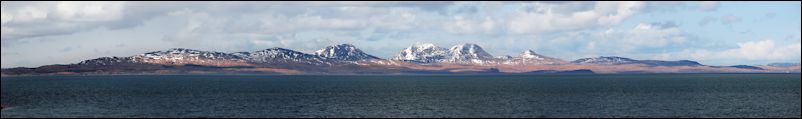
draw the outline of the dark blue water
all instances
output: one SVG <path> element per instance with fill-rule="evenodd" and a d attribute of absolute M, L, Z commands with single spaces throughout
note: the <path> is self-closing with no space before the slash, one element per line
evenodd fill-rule
<path fill-rule="evenodd" d="M 468 76 L 70 76 L 2 77 L 2 105 L 12 107 L 2 111 L 2 118 L 15 117 L 785 117 L 800 118 L 800 74 L 631 74 L 627 75 L 544 75 Z"/>

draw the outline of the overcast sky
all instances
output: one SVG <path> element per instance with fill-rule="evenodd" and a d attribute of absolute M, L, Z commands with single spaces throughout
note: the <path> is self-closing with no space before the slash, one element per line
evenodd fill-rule
<path fill-rule="evenodd" d="M 775 62 L 787 62 L 798 63 L 800 59 L 800 13 L 800 1 L 780 2 L 10 2 L 2 1 L 2 67 L 33 67 L 51 64 L 67 64 L 105 56 L 129 56 L 152 51 L 180 48 L 227 52 L 253 51 L 275 47 L 282 47 L 309 53 L 329 45 L 345 43 L 353 44 L 367 53 L 386 58 L 394 56 L 404 48 L 417 43 L 433 43 L 444 48 L 463 43 L 476 43 L 495 56 L 506 55 L 515 55 L 530 49 L 544 55 L 570 60 L 587 57 L 608 56 L 618 56 L 639 59 L 674 60 L 693 60 L 710 65 L 763 64 Z"/>

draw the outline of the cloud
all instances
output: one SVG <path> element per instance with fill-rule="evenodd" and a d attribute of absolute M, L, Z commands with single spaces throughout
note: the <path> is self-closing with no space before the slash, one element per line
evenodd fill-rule
<path fill-rule="evenodd" d="M 123 12 L 126 2 L 74 2 L 38 2 L 35 4 L 13 4 L 13 2 L 6 2 L 7 6 L 15 6 L 12 8 L 4 8 L 2 14 L 3 19 L 2 24 L 2 40 L 18 39 L 32 37 L 66 34 L 83 31 L 94 28 L 101 27 L 116 21 L 124 21 Z"/>
<path fill-rule="evenodd" d="M 705 26 L 710 23 L 713 22 L 717 21 L 718 19 L 714 17 L 708 16 L 705 17 L 698 22 L 698 25 L 701 26 Z"/>
<path fill-rule="evenodd" d="M 125 2 L 62 2 L 55 5 L 55 9 L 53 14 L 57 15 L 59 17 L 64 21 L 85 22 L 97 22 L 117 20 L 121 18 L 122 14 L 123 6 Z"/>
<path fill-rule="evenodd" d="M 417 10 L 439 10 L 451 4 L 451 2 L 33 2 L 4 2 L 2 13 L 2 21 L 3 27 L 2 40 L 13 40 L 45 36 L 63 35 L 86 31 L 103 27 L 111 29 L 123 29 L 141 25 L 151 18 L 164 16 L 168 13 L 184 10 L 189 11 L 202 12 L 220 17 L 234 17 L 245 14 L 262 16 L 264 20 L 271 20 L 269 24 L 260 24 L 264 27 L 279 26 L 289 26 L 288 29 L 278 30 L 273 32 L 291 32 L 297 30 L 301 30 L 321 28 L 326 29 L 342 29 L 362 27 L 377 27 L 400 30 L 410 30 L 410 22 L 415 22 Z M 310 7 L 284 7 L 287 6 L 298 6 L 301 5 Z"/>
<path fill-rule="evenodd" d="M 566 31 L 616 25 L 622 22 L 626 19 L 634 15 L 644 8 L 645 4 L 642 2 L 596 2 L 591 10 L 583 9 L 571 9 L 577 11 L 570 11 L 558 12 L 553 11 L 562 5 L 557 5 L 542 3 L 523 4 L 525 9 L 518 10 L 520 11 L 511 16 L 517 16 L 510 19 L 508 26 L 510 32 L 515 33 L 535 33 L 533 34 L 561 31 Z"/>
<path fill-rule="evenodd" d="M 692 43 L 698 39 L 693 34 L 687 33 L 679 26 L 683 25 L 672 21 L 663 21 L 665 22 L 642 23 L 629 27 L 592 30 L 586 30 L 570 32 L 564 32 L 556 34 L 539 37 L 533 43 L 517 41 L 513 44 L 525 44 L 528 46 L 532 44 L 539 48 L 552 50 L 548 52 L 554 53 L 555 57 L 571 59 L 604 56 L 619 56 L 640 59 L 655 59 L 653 58 L 668 59 L 665 57 L 659 56 L 655 56 L 656 54 L 665 53 L 669 54 L 679 47 L 694 47 L 687 43 Z M 667 57 L 670 59 L 676 57 Z"/>
<path fill-rule="evenodd" d="M 699 7 L 701 10 L 708 11 L 713 11 L 717 10 L 720 6 L 720 3 L 717 1 L 703 1 L 699 2 Z"/>
<path fill-rule="evenodd" d="M 701 12 L 697 6 L 688 6 L 689 2 L 500 2 L 367 2 L 359 1 L 337 2 L 138 2 L 5 2 L 2 11 L 2 45 L 3 49 L 30 54 L 39 54 L 35 51 L 27 51 L 23 47 L 53 47 L 59 50 L 66 47 L 59 43 L 107 41 L 111 43 L 74 49 L 68 54 L 83 60 L 100 55 L 72 55 L 83 49 L 95 49 L 113 52 L 108 49 L 98 48 L 125 43 L 128 52 L 114 51 L 116 55 L 155 50 L 168 47 L 205 48 L 201 50 L 236 51 L 249 51 L 273 47 L 282 47 L 304 51 L 314 50 L 327 45 L 342 43 L 354 43 L 369 52 L 385 53 L 379 55 L 388 56 L 414 42 L 431 42 L 444 46 L 468 42 L 480 44 L 491 49 L 514 55 L 525 49 L 536 49 L 546 53 L 562 50 L 571 50 L 554 54 L 569 54 L 573 56 L 592 56 L 598 54 L 628 56 L 632 54 L 648 54 L 667 50 L 657 58 L 664 59 L 681 48 L 694 48 L 698 42 L 692 34 L 683 32 L 682 26 L 697 24 L 681 17 L 674 22 L 632 21 L 630 20 L 661 20 L 675 14 L 661 14 L 656 12 L 683 12 L 689 8 L 691 12 Z M 718 24 L 729 25 L 739 24 L 751 15 L 735 14 L 731 15 L 715 13 L 719 15 L 701 18 L 698 25 Z M 158 42 L 159 46 L 147 47 L 130 43 L 130 39 L 144 39 L 139 41 Z M 111 32 L 134 37 L 126 39 L 100 36 Z M 15 59 L 6 57 L 4 64 L 26 58 L 37 59 L 31 55 Z M 36 64 L 53 64 L 44 60 L 30 62 Z M 650 59 L 653 55 L 631 55 Z M 782 11 L 767 11 L 782 15 Z M 720 5 L 708 9 L 715 11 Z M 651 15 L 642 18 L 637 15 Z M 713 42 L 722 42 L 715 38 Z M 44 44 L 51 46 L 37 46 Z"/>
<path fill-rule="evenodd" d="M 627 53 L 642 52 L 638 50 L 650 48 L 662 48 L 674 44 L 683 43 L 688 40 L 687 34 L 682 31 L 675 22 L 661 22 L 657 23 L 641 23 L 630 29 L 619 30 L 613 29 L 609 29 L 603 32 L 593 33 L 591 38 L 596 42 L 595 47 L 604 48 L 602 49 L 590 49 L 593 50 L 610 50 L 607 52 Z"/>
<path fill-rule="evenodd" d="M 686 56 L 684 54 L 690 54 L 690 57 L 694 59 L 708 61 L 734 62 L 753 61 L 761 61 L 767 63 L 771 62 L 796 61 L 800 60 L 800 55 L 802 52 L 802 46 L 800 43 L 782 44 L 778 44 L 771 40 L 762 40 L 758 41 L 750 41 L 737 43 L 737 47 L 735 48 L 718 51 L 712 51 L 704 49 L 690 50 L 686 50 L 680 53 L 676 56 Z"/>
<path fill-rule="evenodd" d="M 141 25 L 150 19 L 189 12 L 196 14 L 207 14 L 217 21 L 201 20 L 196 22 L 217 22 L 215 23 L 202 23 L 197 30 L 211 30 L 218 27 L 218 31 L 243 32 L 269 34 L 281 34 L 302 32 L 314 30 L 358 30 L 374 28 L 383 30 L 402 31 L 431 28 L 438 25 L 448 32 L 457 33 L 489 33 L 501 31 L 512 31 L 516 33 L 540 33 L 577 30 L 596 27 L 617 25 L 646 6 L 643 2 L 456 2 L 296 2 L 38 2 L 34 4 L 19 2 L 14 2 L 10 8 L 3 7 L 3 39 L 6 40 L 70 34 L 100 28 L 123 29 Z M 503 6 L 517 6 L 517 11 L 505 12 Z M 221 25 L 216 27 L 206 27 L 211 24 Z M 302 6 L 311 7 L 284 7 L 282 6 Z"/>
<path fill-rule="evenodd" d="M 771 12 L 770 13 L 766 13 L 765 17 L 768 19 L 772 19 L 776 17 L 777 15 L 777 13 Z"/>
<path fill-rule="evenodd" d="M 459 16 L 455 16 L 452 21 L 444 23 L 444 27 L 445 31 L 453 33 L 466 34 L 475 34 L 477 33 L 490 34 L 496 31 L 498 23 L 492 18 L 490 17 L 485 17 L 485 19 L 480 21 L 476 21 L 464 18 L 465 17 Z"/>
<path fill-rule="evenodd" d="M 705 26 L 711 23 L 720 23 L 724 25 L 732 27 L 733 26 L 737 23 L 741 22 L 744 20 L 741 17 L 730 14 L 728 15 L 724 15 L 718 18 L 710 16 L 707 16 L 701 19 L 698 23 L 699 26 Z"/>
<path fill-rule="evenodd" d="M 722 24 L 729 25 L 733 25 L 734 23 L 741 22 L 742 20 L 742 18 L 734 15 L 725 15 L 720 18 Z"/>

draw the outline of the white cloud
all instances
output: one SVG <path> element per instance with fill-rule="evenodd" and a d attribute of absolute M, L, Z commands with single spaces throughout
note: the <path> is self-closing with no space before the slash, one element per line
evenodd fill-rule
<path fill-rule="evenodd" d="M 8 15 L 16 18 L 15 21 L 24 22 L 29 22 L 43 20 L 47 18 L 48 16 L 48 12 L 47 14 L 46 8 L 36 7 L 31 6 L 29 7 L 25 7 L 17 11 L 17 13 L 13 15 Z"/>
<path fill-rule="evenodd" d="M 775 44 L 772 40 L 765 40 L 761 41 L 751 42 L 738 43 L 738 49 L 731 49 L 720 53 L 721 57 L 731 56 L 737 57 L 740 59 L 754 60 L 767 59 L 776 59 L 780 60 L 793 58 L 793 56 L 799 56 L 800 52 L 800 44 L 798 43 L 781 46 L 779 44 Z"/>
<path fill-rule="evenodd" d="M 57 15 L 62 19 L 66 21 L 92 22 L 119 20 L 121 17 L 125 2 L 81 2 L 72 1 L 68 2 L 60 2 L 56 4 L 53 14 Z"/>
<path fill-rule="evenodd" d="M 594 46 L 598 49 L 586 49 L 589 50 L 597 50 L 605 52 L 621 54 L 625 54 L 639 52 L 639 49 L 650 48 L 659 48 L 668 46 L 674 44 L 680 44 L 686 42 L 688 39 L 686 35 L 677 25 L 672 22 L 666 22 L 664 23 L 641 23 L 631 29 L 617 30 L 612 28 L 602 32 L 597 32 L 589 34 L 590 35 L 590 39 L 594 41 Z"/>
<path fill-rule="evenodd" d="M 14 19 L 14 17 L 12 15 L 4 13 L 3 12 L 0 16 L 0 18 L 2 21 L 2 25 L 4 25 L 8 22 Z"/>
<path fill-rule="evenodd" d="M 497 26 L 496 26 L 498 23 L 490 17 L 485 17 L 485 19 L 481 21 L 476 21 L 464 18 L 463 16 L 455 16 L 452 21 L 451 21 L 444 23 L 443 27 L 447 32 L 463 34 L 472 34 L 481 33 L 488 34 L 492 33 L 496 31 Z"/>
<path fill-rule="evenodd" d="M 470 42 L 480 44 L 494 50 L 517 55 L 521 50 L 534 48 L 547 53 L 560 50 L 574 50 L 554 54 L 565 57 L 592 56 L 596 54 L 627 56 L 634 53 L 649 54 L 664 49 L 670 50 L 658 56 L 650 55 L 633 55 L 641 59 L 653 58 L 662 59 L 672 59 L 681 54 L 672 54 L 671 50 L 687 49 L 698 45 L 685 44 L 691 37 L 674 23 L 637 23 L 650 21 L 635 21 L 634 26 L 620 26 L 636 15 L 657 15 L 653 18 L 673 18 L 656 12 L 671 12 L 680 6 L 695 8 L 698 6 L 684 6 L 685 2 L 458 2 L 454 4 L 450 2 L 42 2 L 22 3 L 4 1 L 2 13 L 2 46 L 7 47 L 11 43 L 41 39 L 55 39 L 82 34 L 100 29 L 140 35 L 168 44 L 158 48 L 171 47 L 230 49 L 226 51 L 245 51 L 270 47 L 282 47 L 300 50 L 313 50 L 325 45 L 340 43 L 369 44 L 365 49 L 376 49 L 388 56 L 397 51 L 392 47 L 404 47 L 414 42 L 431 42 L 442 45 Z M 705 18 L 699 22 L 700 27 L 710 23 L 737 24 L 743 20 L 737 16 L 724 14 Z M 723 51 L 698 51 L 699 56 L 718 54 Z M 744 47 L 752 45 L 766 45 L 756 42 L 751 44 L 744 43 Z M 90 35 L 82 35 L 88 39 L 100 39 Z M 121 40 L 107 38 L 103 40 L 116 42 Z M 655 20 L 649 16 L 645 16 L 643 20 Z M 140 51 L 155 50 L 139 47 Z M 141 33 L 154 30 L 160 33 Z M 776 42 L 775 47 L 785 47 Z M 723 39 L 711 39 L 716 43 Z M 127 31 L 146 27 L 138 31 Z M 22 54 L 36 54 L 28 51 Z M 22 50 L 16 46 L 12 50 Z"/>
<path fill-rule="evenodd" d="M 21 4 L 13 8 L 4 8 L 2 13 L 3 23 L 2 40 L 18 39 L 30 37 L 47 36 L 52 35 L 65 34 L 84 31 L 104 26 L 115 21 L 121 21 L 125 4 L 125 2 L 38 2 L 35 4 Z"/>
<path fill-rule="evenodd" d="M 384 13 L 375 13 L 381 15 L 377 15 L 367 18 L 371 26 L 384 29 L 402 31 L 411 30 L 415 28 L 419 27 L 419 23 L 420 19 L 418 15 L 420 11 L 404 8 L 391 8 L 393 9 L 379 10 L 370 10 L 373 11 L 384 11 Z M 343 13 L 348 13 L 347 11 Z"/>
<path fill-rule="evenodd" d="M 517 13 L 513 14 L 515 17 L 510 19 L 508 26 L 510 31 L 514 33 L 539 33 L 575 30 L 598 27 L 618 25 L 626 19 L 638 13 L 646 5 L 642 2 L 596 2 L 593 8 L 588 10 L 582 9 L 574 9 L 575 11 L 563 12 L 553 11 L 562 6 L 549 4 L 540 3 L 524 4 L 524 8 L 531 8 L 521 10 Z"/>
<path fill-rule="evenodd" d="M 699 7 L 701 10 L 708 11 L 714 11 L 718 9 L 720 5 L 721 4 L 717 1 L 703 1 L 699 2 Z"/>
<path fill-rule="evenodd" d="M 760 41 L 752 41 L 737 43 L 737 47 L 735 48 L 718 51 L 713 51 L 705 49 L 697 49 L 695 50 L 687 49 L 684 51 L 677 53 L 677 57 L 688 56 L 682 54 L 690 54 L 690 58 L 697 60 L 710 61 L 732 62 L 755 61 L 762 61 L 767 63 L 772 62 L 787 62 L 793 60 L 798 61 L 802 52 L 802 45 L 799 43 L 784 44 L 786 45 L 776 43 L 772 40 L 762 40 Z"/>
<path fill-rule="evenodd" d="M 224 20 L 222 24 L 236 24 L 240 26 L 230 26 L 224 28 L 244 30 L 257 30 L 249 32 L 274 33 L 278 32 L 285 33 L 312 30 L 337 30 L 374 27 L 382 29 L 397 30 L 410 30 L 417 27 L 417 16 L 421 10 L 429 10 L 438 9 L 450 4 L 450 2 L 37 2 L 33 3 L 23 2 L 10 2 L 12 7 L 3 7 L 2 15 L 3 22 L 2 40 L 20 39 L 44 36 L 61 35 L 81 32 L 104 27 L 112 29 L 128 28 L 140 25 L 151 18 L 162 17 L 171 13 L 175 15 L 179 11 L 187 11 L 202 12 Z M 235 23 L 241 20 L 253 22 L 246 25 Z M 309 7 L 286 7 L 288 6 L 311 6 Z M 240 19 L 236 18 L 250 18 L 262 20 Z M 260 29 L 256 29 L 253 27 L 265 27 Z M 247 28 L 232 28 L 241 26 Z M 251 16 L 242 17 L 245 15 L 255 15 Z"/>

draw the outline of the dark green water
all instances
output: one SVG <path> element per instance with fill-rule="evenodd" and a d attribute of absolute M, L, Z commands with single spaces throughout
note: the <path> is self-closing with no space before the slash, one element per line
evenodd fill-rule
<path fill-rule="evenodd" d="M 2 118 L 15 117 L 783 117 L 800 118 L 800 74 L 625 74 L 621 75 L 545 75 L 451 76 L 70 76 L 2 77 L 2 105 L 12 107 L 2 111 Z"/>

